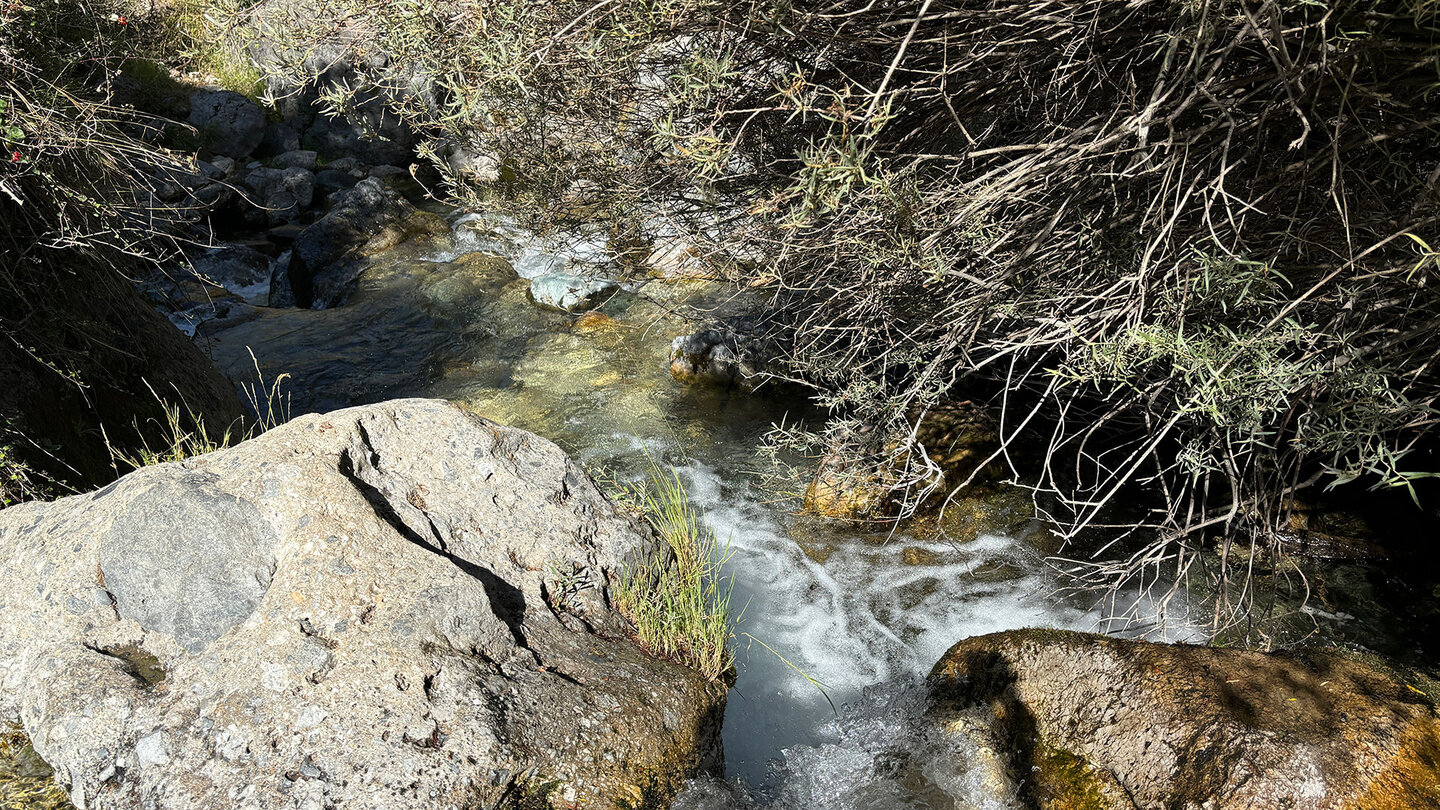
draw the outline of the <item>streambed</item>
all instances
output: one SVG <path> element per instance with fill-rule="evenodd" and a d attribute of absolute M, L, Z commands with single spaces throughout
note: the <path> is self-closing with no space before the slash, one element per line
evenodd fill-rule
<path fill-rule="evenodd" d="M 748 395 L 677 383 L 666 369 L 670 340 L 709 318 L 744 306 L 731 290 L 702 280 L 654 281 L 625 289 L 594 313 L 577 316 L 543 310 L 527 298 L 528 278 L 550 269 L 596 262 L 595 245 L 558 246 L 495 223 L 464 216 L 447 242 L 402 244 L 374 260 L 345 304 L 328 310 L 262 309 L 258 317 L 202 338 L 220 367 L 237 380 L 288 374 L 296 414 L 407 396 L 441 397 L 464 404 L 483 416 L 549 437 L 593 471 L 627 477 L 641 476 L 652 458 L 676 466 L 708 525 L 731 553 L 725 569 L 732 581 L 738 675 L 725 717 L 726 778 L 697 782 L 678 799 L 676 808 L 997 808 L 1013 806 L 1005 790 L 955 754 L 955 742 L 896 735 L 922 708 L 920 678 L 950 645 L 965 637 L 1017 627 L 1096 629 L 1103 615 L 1089 604 L 1060 596 L 1033 526 L 1012 519 L 963 544 L 888 534 L 886 529 L 799 517 L 794 499 L 765 489 L 756 449 L 774 422 L 818 419 L 804 400 L 766 391 Z M 1133 630 L 1173 638 L 1188 635 L 1183 617 L 1171 616 L 1167 630 Z"/>

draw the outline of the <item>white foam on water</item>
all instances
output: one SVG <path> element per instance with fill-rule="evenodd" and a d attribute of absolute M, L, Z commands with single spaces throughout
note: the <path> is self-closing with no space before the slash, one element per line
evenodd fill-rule
<path fill-rule="evenodd" d="M 729 774 L 779 807 L 850 808 L 910 807 L 886 777 L 856 778 L 878 767 L 876 740 L 896 741 L 899 721 L 895 706 L 951 645 L 963 638 L 1001 630 L 1034 626 L 1087 629 L 1095 625 L 1099 614 L 1070 607 L 1053 597 L 1053 585 L 1038 553 L 1009 538 L 989 534 L 965 545 L 837 535 L 817 540 L 810 555 L 787 533 L 772 508 L 727 485 L 713 469 L 695 462 L 681 469 L 691 495 L 709 527 L 732 554 L 726 570 L 733 579 L 732 609 L 738 613 L 736 647 L 739 678 L 728 705 L 723 735 Z M 932 758 L 930 782 L 969 790 L 968 774 L 939 772 L 954 767 L 954 741 L 949 741 L 946 756 Z M 1002 796 L 984 800 L 975 807 L 1007 807 L 1008 797 Z M 704 807 L 692 790 L 686 809 Z M 735 789 L 713 787 L 712 793 L 736 794 Z"/>
<path fill-rule="evenodd" d="M 958 796 L 964 810 L 1006 810 L 1014 806 L 1009 783 L 981 766 L 975 742 L 919 722 L 923 676 L 954 643 L 969 637 L 1028 626 L 1092 631 L 1101 625 L 1102 611 L 1077 607 L 1056 595 L 1056 581 L 1041 554 L 1021 541 L 990 533 L 964 545 L 841 531 L 821 538 L 802 538 L 811 554 L 781 524 L 782 517 L 707 466 L 693 462 L 680 470 L 706 524 L 732 553 L 726 569 L 733 582 L 738 680 L 729 700 L 723 732 L 729 782 L 699 781 L 675 804 L 677 810 L 766 807 L 775 810 L 888 810 L 892 808 L 951 807 Z M 1186 626 L 1174 624 L 1146 635 L 1171 640 L 1196 636 Z"/>
<path fill-rule="evenodd" d="M 227 285 L 226 289 L 241 298 L 245 303 L 255 306 L 264 306 L 268 304 L 269 294 L 271 286 L 271 279 L 267 277 L 251 285 Z"/>

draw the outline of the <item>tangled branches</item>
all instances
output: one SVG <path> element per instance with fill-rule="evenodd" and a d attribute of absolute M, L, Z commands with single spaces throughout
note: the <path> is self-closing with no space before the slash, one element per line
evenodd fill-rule
<path fill-rule="evenodd" d="M 1177 583 L 1201 560 L 1228 560 L 1234 542 L 1273 552 L 1288 501 L 1308 489 L 1362 478 L 1377 486 L 1407 486 L 1434 471 L 1440 297 L 1436 294 L 1440 20 L 1427 0 L 1287 2 L 1276 0 L 923 0 L 666 0 L 520 4 L 436 0 L 373 13 L 345 2 L 348 24 L 389 56 L 374 82 L 428 76 L 429 90 L 395 106 L 436 139 L 439 163 L 457 140 L 495 156 L 500 183 L 567 213 L 572 198 L 598 199 L 609 214 L 644 222 L 647 210 L 704 210 L 712 248 L 743 260 L 731 268 L 772 288 L 772 338 L 789 349 L 791 368 L 852 423 L 882 428 L 845 433 L 856 456 L 912 459 L 915 470 L 897 480 L 916 498 L 935 484 L 924 453 L 892 451 L 914 440 L 916 417 L 979 382 L 1000 391 L 1006 448 L 1029 436 L 1043 440 L 1037 489 L 1049 494 L 1082 578 L 1126 579 L 1165 567 Z M 1124 495 L 1138 489 L 1154 494 L 1156 509 L 1137 523 L 1151 538 L 1125 559 L 1077 543 Z M 1230 578 L 1224 561 L 1209 572 L 1223 590 Z M 454 189 L 474 187 L 452 171 Z"/>

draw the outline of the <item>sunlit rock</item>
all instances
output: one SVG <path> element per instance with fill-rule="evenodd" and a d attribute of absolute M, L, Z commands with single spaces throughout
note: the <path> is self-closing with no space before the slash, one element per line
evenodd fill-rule
<path fill-rule="evenodd" d="M 299 418 L 234 448 L 177 463 L 142 468 L 99 492 L 5 509 L 0 515 L 0 705 L 5 719 L 19 720 L 78 806 L 176 808 L 488 808 L 521 785 L 540 784 L 585 807 L 608 808 L 627 802 L 662 807 L 687 776 L 716 763 L 724 689 L 688 669 L 647 657 L 630 640 L 608 597 L 615 576 L 659 548 L 658 540 L 634 527 L 554 443 L 433 400 L 402 400 Z"/>
<path fill-rule="evenodd" d="M 929 722 L 945 724 L 980 709 L 985 725 L 976 731 L 988 746 L 1002 752 L 1028 803 L 1043 810 L 1080 807 L 1117 808 L 1205 807 L 1265 810 L 1278 807 L 1382 809 L 1440 806 L 1440 730 L 1434 700 L 1434 681 L 1335 649 L 1279 654 L 1129 641 L 1066 631 L 1019 630 L 967 639 L 952 647 L 929 677 L 934 703 Z"/>
<path fill-rule="evenodd" d="M 567 312 L 583 312 L 600 305 L 618 290 L 618 284 L 614 280 L 556 272 L 535 277 L 530 280 L 530 293 L 533 300 L 541 306 Z"/>

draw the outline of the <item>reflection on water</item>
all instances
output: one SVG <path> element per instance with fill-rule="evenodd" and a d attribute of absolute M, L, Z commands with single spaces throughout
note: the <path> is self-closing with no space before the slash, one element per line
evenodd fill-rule
<path fill-rule="evenodd" d="M 924 702 L 919 678 L 950 645 L 967 636 L 1023 626 L 1093 628 L 1098 615 L 1059 599 L 1040 553 L 1022 540 L 988 533 L 965 545 L 926 541 L 833 523 L 799 520 L 755 484 L 755 447 L 773 421 L 813 418 L 803 402 L 770 395 L 744 396 L 678 385 L 666 371 L 669 342 L 695 327 L 694 317 L 735 306 L 726 290 L 708 282 L 654 282 L 619 296 L 597 313 L 575 316 L 542 311 L 527 299 L 527 282 L 507 263 L 468 248 L 500 250 L 531 269 L 566 262 L 507 231 L 504 244 L 466 218 L 450 246 L 407 245 L 375 262 L 345 305 L 321 311 L 266 309 L 260 318 L 216 334 L 208 346 L 221 366 L 240 379 L 252 375 L 251 348 L 267 377 L 290 373 L 297 414 L 402 396 L 435 396 L 462 402 L 482 415 L 550 437 L 586 465 L 635 476 L 646 467 L 646 454 L 678 465 L 708 525 L 733 553 L 726 570 L 733 577 L 739 677 L 728 705 L 724 735 L 729 780 L 696 784 L 680 802 L 680 807 L 894 808 L 955 806 L 945 796 L 974 796 L 971 808 L 1009 807 L 1007 789 L 970 760 L 962 741 L 920 735 L 897 746 L 896 729 L 906 727 Z"/>

